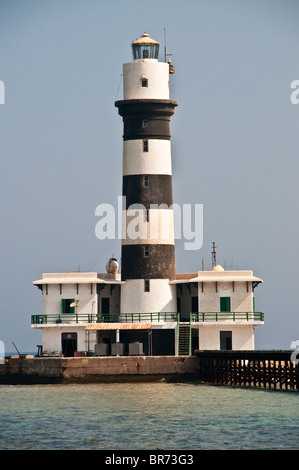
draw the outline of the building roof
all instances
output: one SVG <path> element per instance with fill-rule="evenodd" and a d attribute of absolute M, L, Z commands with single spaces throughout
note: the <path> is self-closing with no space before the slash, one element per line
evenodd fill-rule
<path fill-rule="evenodd" d="M 176 279 L 170 282 L 170 284 L 186 283 L 201 282 L 250 282 L 261 283 L 264 281 L 260 278 L 254 276 L 252 271 L 248 270 L 240 270 L 236 271 L 228 270 L 229 271 L 215 269 L 211 271 L 198 271 L 197 276 L 195 273 L 183 274 L 178 275 Z"/>
<path fill-rule="evenodd" d="M 88 284 L 92 283 L 99 284 L 119 284 L 124 283 L 119 279 L 112 279 L 107 277 L 107 279 L 103 278 L 104 275 L 100 277 L 98 273 L 92 272 L 68 272 L 66 273 L 44 273 L 42 279 L 37 280 L 32 282 L 33 285 L 42 286 L 40 285 L 51 284 Z"/>
<path fill-rule="evenodd" d="M 140 38 L 132 43 L 132 44 L 136 45 L 147 44 L 145 45 L 156 44 L 160 44 L 160 43 L 150 38 L 148 34 L 146 33 L 144 33 Z"/>

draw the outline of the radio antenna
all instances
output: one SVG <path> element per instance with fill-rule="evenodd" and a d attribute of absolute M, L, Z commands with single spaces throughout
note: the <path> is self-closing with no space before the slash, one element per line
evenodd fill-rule
<path fill-rule="evenodd" d="M 164 59 L 165 63 L 167 61 L 167 57 L 170 56 L 174 55 L 172 54 L 167 54 L 166 43 L 166 28 L 164 28 Z"/>

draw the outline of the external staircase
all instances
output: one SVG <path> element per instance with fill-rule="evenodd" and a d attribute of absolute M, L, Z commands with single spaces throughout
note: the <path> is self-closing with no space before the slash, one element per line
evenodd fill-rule
<path fill-rule="evenodd" d="M 180 321 L 179 326 L 178 351 L 178 355 L 189 355 L 191 354 L 190 349 L 191 342 L 190 333 L 190 322 L 181 322 Z"/>

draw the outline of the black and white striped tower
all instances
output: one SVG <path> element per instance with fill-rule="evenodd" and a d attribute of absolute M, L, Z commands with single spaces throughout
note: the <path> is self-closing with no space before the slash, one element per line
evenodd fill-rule
<path fill-rule="evenodd" d="M 169 84 L 170 64 L 158 61 L 159 43 L 153 40 L 146 33 L 132 44 L 134 62 L 123 64 L 123 100 L 114 103 L 123 119 L 124 126 L 123 141 L 123 194 L 124 198 L 121 272 L 122 280 L 127 282 L 122 286 L 121 312 L 141 312 L 176 311 L 176 295 L 175 286 L 170 286 L 169 281 L 175 278 L 175 257 L 172 184 L 171 147 L 170 136 L 170 119 L 178 102 L 169 99 Z M 136 212 L 131 208 L 136 205 L 143 209 Z"/>

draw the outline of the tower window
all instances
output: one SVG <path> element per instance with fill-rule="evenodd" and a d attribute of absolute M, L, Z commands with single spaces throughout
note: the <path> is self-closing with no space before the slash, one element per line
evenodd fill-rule
<path fill-rule="evenodd" d="M 148 140 L 143 140 L 143 152 L 148 152 L 149 150 L 149 145 Z"/>
<path fill-rule="evenodd" d="M 144 291 L 146 292 L 150 292 L 150 281 L 147 279 L 145 279 L 144 282 Z"/>
<path fill-rule="evenodd" d="M 145 245 L 144 248 L 144 257 L 149 257 L 149 245 Z"/>
<path fill-rule="evenodd" d="M 149 177 L 150 176 L 146 175 L 144 177 L 144 186 L 147 187 L 149 186 Z"/>
<path fill-rule="evenodd" d="M 144 87 L 148 87 L 148 79 L 143 78 L 141 81 L 141 86 Z"/>
<path fill-rule="evenodd" d="M 148 120 L 143 120 L 142 123 L 142 127 L 145 127 L 143 128 L 148 127 Z"/>

